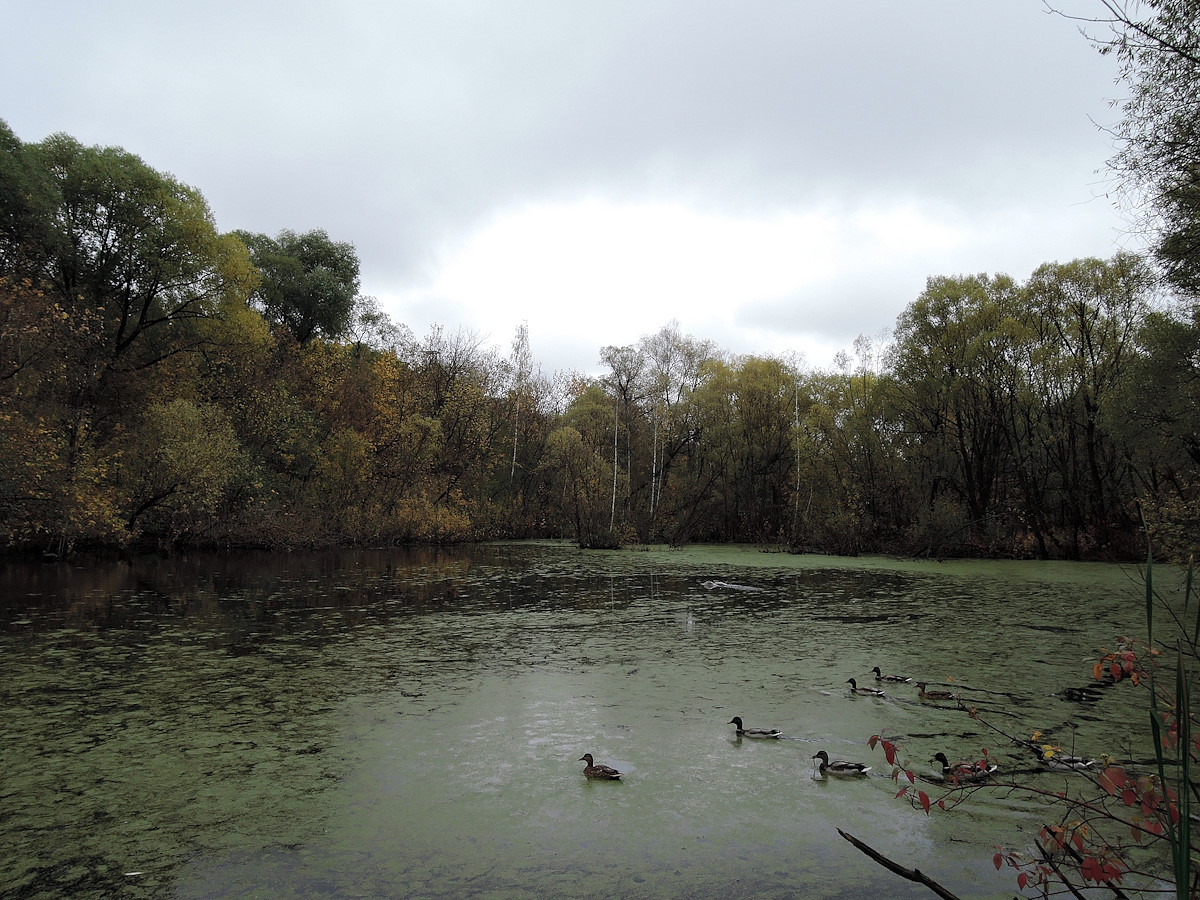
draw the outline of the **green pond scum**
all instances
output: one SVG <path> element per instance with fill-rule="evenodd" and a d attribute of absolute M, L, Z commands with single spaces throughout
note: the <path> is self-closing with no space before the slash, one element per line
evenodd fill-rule
<path fill-rule="evenodd" d="M 186 555 L 90 565 L 5 565 L 0 571 L 0 897 L 10 900 L 53 898 L 289 898 L 726 897 L 736 891 L 804 898 L 931 896 L 868 860 L 836 834 L 839 827 L 967 897 L 1012 897 L 1013 879 L 991 865 L 996 845 L 1032 848 L 1043 810 L 1001 793 L 982 792 L 957 811 L 926 816 L 901 801 L 871 734 L 886 733 L 918 761 L 940 751 L 957 760 L 987 753 L 1004 770 L 1044 779 L 1026 752 L 950 704 L 920 703 L 914 684 L 885 685 L 885 697 L 851 696 L 846 680 L 874 686 L 873 666 L 955 690 L 987 721 L 1024 738 L 1037 729 L 1074 753 L 1145 755 L 1144 711 L 1127 685 L 1089 695 L 1063 693 L 1089 684 L 1098 649 L 1139 628 L 1138 572 L 1130 567 L 1079 563 L 933 562 L 794 556 L 741 548 L 592 552 L 545 542 L 313 554 Z M 873 766 L 868 778 L 822 779 L 812 758 L 820 751 Z M 579 759 L 585 752 L 623 772 L 621 781 L 588 780 Z M 736 714 L 749 725 L 782 730 L 778 741 L 739 740 L 730 721 Z"/>

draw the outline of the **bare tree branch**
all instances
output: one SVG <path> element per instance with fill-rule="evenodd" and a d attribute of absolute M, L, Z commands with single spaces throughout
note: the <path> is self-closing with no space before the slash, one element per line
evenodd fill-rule
<path fill-rule="evenodd" d="M 908 869 L 891 860 L 853 836 L 837 828 L 839 834 L 868 857 L 882 866 L 908 880 L 925 885 L 945 900 L 960 900 L 962 899 L 917 869 Z"/>

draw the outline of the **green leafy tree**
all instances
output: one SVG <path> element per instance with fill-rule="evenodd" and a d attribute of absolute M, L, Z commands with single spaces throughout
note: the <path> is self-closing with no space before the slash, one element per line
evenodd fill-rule
<path fill-rule="evenodd" d="M 1107 547 L 1121 535 L 1137 534 L 1136 515 L 1130 505 L 1135 491 L 1127 454 L 1116 441 L 1106 412 L 1127 360 L 1134 354 L 1136 334 L 1148 311 L 1148 294 L 1154 282 L 1142 258 L 1129 254 L 1119 254 L 1110 260 L 1087 259 L 1044 265 L 1034 272 L 1023 290 L 1028 319 L 1034 336 L 1028 369 L 1039 382 L 1039 392 L 1048 427 L 1039 440 L 1026 441 L 1029 451 L 1044 450 L 1045 456 L 1037 461 L 1049 477 L 1045 502 L 1053 506 L 1054 518 L 1071 557 L 1081 556 L 1085 540 Z"/>
<path fill-rule="evenodd" d="M 616 544 L 609 524 L 610 518 L 608 485 L 612 472 L 611 465 L 602 454 L 592 447 L 576 428 L 565 425 L 549 433 L 542 463 L 553 473 L 558 501 L 567 514 L 576 539 L 581 548 L 611 548 Z"/>
<path fill-rule="evenodd" d="M 923 469 L 921 480 L 927 491 L 926 503 L 933 509 L 948 491 L 963 505 L 972 536 L 977 541 L 987 541 L 1008 455 L 1005 426 L 1008 397 L 1006 371 L 1011 365 L 1011 321 L 1016 312 L 1016 284 L 1007 276 L 930 277 L 925 290 L 904 312 L 897 322 L 892 360 L 903 427 L 909 439 L 909 453 Z"/>
<path fill-rule="evenodd" d="M 38 203 L 16 212 L 24 220 L 22 252 L 7 252 L 0 259 L 1 275 L 27 280 L 69 310 L 88 309 L 104 322 L 91 363 L 97 383 L 111 373 L 143 370 L 201 344 L 194 323 L 220 314 L 223 304 L 243 301 L 255 278 L 240 242 L 217 232 L 210 210 L 199 192 L 146 165 L 140 158 L 119 148 L 87 147 L 61 133 L 34 145 L 9 146 L 9 150 L 37 183 Z M 11 207 L 3 218 L 12 219 Z"/>
<path fill-rule="evenodd" d="M 1195 311 L 1190 317 L 1166 310 L 1150 313 L 1141 324 L 1137 339 L 1137 352 L 1132 354 L 1113 390 L 1106 417 L 1115 436 L 1129 458 L 1143 518 L 1159 551 L 1180 563 L 1196 555 L 1200 523 L 1200 327 Z"/>
<path fill-rule="evenodd" d="M 146 165 L 140 158 L 117 147 L 87 147 L 61 133 L 38 143 L 21 143 L 6 127 L 0 131 L 0 168 L 5 176 L 0 194 L 0 279 L 24 291 L 22 303 L 42 302 L 46 323 L 67 333 L 48 365 L 38 364 L 40 393 L 21 397 L 23 415 L 55 450 L 42 456 L 50 467 L 38 475 L 47 508 L 32 531 L 46 537 L 56 533 L 60 549 L 77 539 L 119 541 L 122 516 L 115 480 L 119 467 L 112 442 L 150 402 L 166 402 L 181 383 L 195 376 L 196 360 L 213 350 L 221 336 L 220 320 L 242 313 L 256 276 L 241 241 L 219 233 L 200 192 Z M 35 348 L 27 339 L 22 353 Z"/>
<path fill-rule="evenodd" d="M 24 144 L 4 121 L 0 119 L 0 264 L 6 272 L 33 275 L 43 266 L 47 250 L 54 243 L 53 213 L 55 206 L 55 191 L 52 177 L 35 157 L 33 149 Z"/>
<path fill-rule="evenodd" d="M 353 244 L 333 241 L 323 229 L 300 233 L 284 229 L 275 237 L 238 231 L 262 277 L 254 298 L 268 321 L 287 330 L 301 345 L 318 336 L 333 339 L 343 336 L 352 326 L 359 281 L 359 263 Z"/>
<path fill-rule="evenodd" d="M 214 516 L 223 503 L 226 488 L 244 467 L 244 456 L 237 437 L 223 410 L 215 406 L 181 399 L 146 407 L 136 430 L 120 440 L 123 462 L 119 483 L 127 497 L 122 507 L 129 509 L 126 528 L 132 535 L 145 530 L 169 544 L 188 536 L 201 535 L 212 527 Z"/>

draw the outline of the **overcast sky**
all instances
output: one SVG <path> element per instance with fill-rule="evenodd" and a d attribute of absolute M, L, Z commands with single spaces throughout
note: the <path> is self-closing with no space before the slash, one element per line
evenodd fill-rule
<path fill-rule="evenodd" d="M 1108 198 L 1104 164 L 1114 149 L 1099 125 L 1114 123 L 1115 63 L 1097 54 L 1070 21 L 1048 14 L 1040 0 L 590 0 L 423 0 L 164 3 L 147 0 L 0 0 L 7 39 L 0 57 L 0 115 L 25 142 L 63 131 L 88 144 L 119 145 L 203 192 L 222 230 L 323 230 L 358 249 L 363 291 L 421 338 L 433 323 L 474 332 L 506 353 L 519 324 L 528 321 L 533 354 L 544 370 L 596 371 L 601 346 L 632 343 L 670 322 L 733 353 L 802 354 L 812 366 L 825 367 L 860 334 L 883 335 L 932 275 L 1004 272 L 1022 281 L 1040 264 L 1139 248 Z M 1096 15 L 1100 0 L 1062 0 L 1065 10 Z"/>

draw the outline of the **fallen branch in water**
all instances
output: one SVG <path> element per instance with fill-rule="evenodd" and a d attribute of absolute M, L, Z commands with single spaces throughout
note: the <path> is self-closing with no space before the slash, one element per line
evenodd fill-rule
<path fill-rule="evenodd" d="M 838 832 L 841 836 L 874 861 L 893 872 L 908 880 L 921 884 L 931 889 L 935 893 L 946 900 L 962 900 L 960 898 L 917 869 L 909 869 L 902 866 L 879 853 L 869 846 L 853 836 L 843 831 L 839 827 Z"/>

